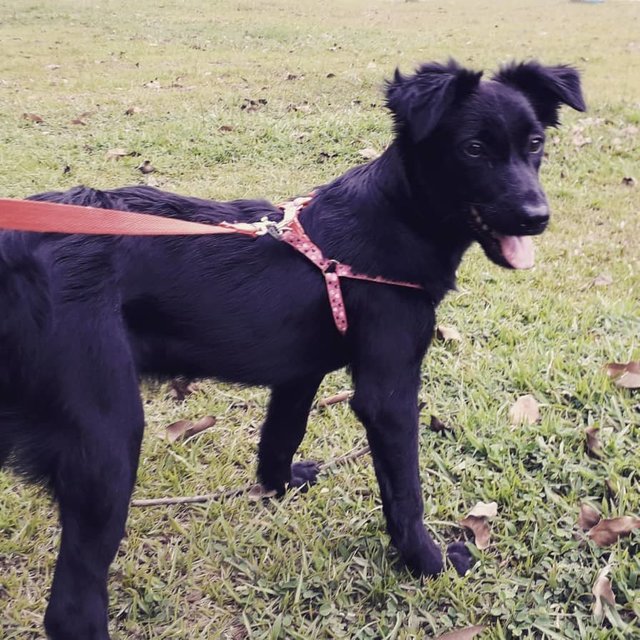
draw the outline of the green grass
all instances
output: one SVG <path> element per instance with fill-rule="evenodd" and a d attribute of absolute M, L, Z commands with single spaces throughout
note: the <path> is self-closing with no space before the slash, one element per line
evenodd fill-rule
<path fill-rule="evenodd" d="M 474 67 L 492 69 L 503 60 L 537 57 L 548 63 L 573 62 L 583 70 L 589 117 L 564 112 L 564 127 L 552 134 L 543 178 L 555 215 L 551 230 L 538 241 L 538 266 L 527 273 L 508 273 L 490 264 L 477 248 L 468 253 L 459 274 L 459 288 L 439 309 L 440 323 L 457 327 L 465 339 L 459 344 L 435 343 L 424 364 L 423 423 L 433 413 L 456 428 L 449 434 L 421 433 L 421 463 L 428 525 L 441 543 L 464 536 L 456 523 L 478 499 L 500 504 L 491 545 L 465 579 L 447 574 L 422 584 L 401 568 L 388 544 L 374 476 L 368 457 L 326 475 L 311 492 L 264 504 L 237 498 L 201 506 L 133 509 L 110 583 L 114 638 L 389 638 L 424 638 L 470 624 L 488 624 L 487 638 L 640 638 L 640 538 L 638 533 L 603 551 L 574 537 L 579 504 L 585 499 L 610 515 L 640 513 L 640 395 L 614 387 L 602 372 L 605 362 L 640 359 L 640 188 L 622 185 L 625 175 L 639 179 L 640 127 L 640 3 L 611 0 L 595 5 L 547 0 L 443 0 L 432 2 L 270 0 L 200 0 L 164 2 L 0 0 L 0 195 L 15 197 L 82 183 L 103 187 L 148 181 L 167 189 L 219 199 L 261 195 L 274 200 L 305 192 L 359 162 L 362 148 L 382 149 L 390 138 L 390 121 L 382 106 L 381 84 L 397 64 L 407 71 L 420 61 L 453 56 Z M 136 498 L 200 494 L 245 484 L 253 475 L 258 431 L 268 392 L 208 383 L 181 406 L 168 399 L 166 386 L 145 386 L 148 423 Z M 0 473 L 0 637 L 9 640 L 38 638 L 59 534 L 53 509 L 45 495 Z M 301 455 L 327 460 L 362 444 L 365 433 L 344 404 L 314 411 Z M 591 587 L 599 570 L 612 559 L 617 611 L 599 628 L 591 614 Z M 169 422 L 209 414 L 219 417 L 217 426 L 192 442 L 170 445 L 158 437 Z M 532 393 L 543 406 L 540 424 L 510 428 L 507 408 L 523 393 Z M 587 425 L 599 425 L 605 454 L 600 461 L 585 455 L 583 430 Z M 350 386 L 345 373 L 326 379 L 321 397 Z M 104 154 L 118 146 L 141 155 L 110 162 Z M 158 170 L 145 178 L 135 168 L 148 158 Z M 244 100 L 267 100 L 256 112 L 241 108 Z M 591 286 L 600 273 L 612 277 L 610 286 Z M 576 132 L 592 140 L 583 147 L 573 145 Z M 40 125 L 22 118 L 23 112 L 41 116 Z"/>

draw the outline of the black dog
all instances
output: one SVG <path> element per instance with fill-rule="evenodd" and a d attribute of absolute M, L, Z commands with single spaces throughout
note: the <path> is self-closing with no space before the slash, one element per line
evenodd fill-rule
<path fill-rule="evenodd" d="M 313 482 L 316 468 L 291 461 L 304 435 L 309 410 L 320 381 L 329 372 L 348 365 L 356 388 L 351 406 L 367 430 L 389 532 L 406 565 L 417 575 L 435 575 L 443 570 L 443 554 L 425 530 L 418 464 L 418 393 L 421 363 L 434 330 L 435 308 L 453 284 L 462 254 L 476 240 L 491 260 L 504 267 L 521 268 L 533 265 L 532 236 L 545 230 L 550 214 L 537 176 L 543 153 L 545 127 L 556 125 L 560 103 L 584 111 L 578 72 L 566 66 L 546 67 L 533 63 L 504 67 L 490 82 L 452 62 L 445 65 L 427 64 L 410 77 L 397 73 L 387 87 L 387 103 L 395 118 L 396 138 L 383 155 L 321 187 L 299 217 L 307 233 L 327 257 L 342 261 L 359 273 L 420 284 L 423 290 L 344 279 L 342 286 L 350 326 L 344 337 L 335 327 L 322 275 L 304 256 L 272 237 L 212 236 L 193 238 L 131 238 L 4 232 L 0 237 L 0 459 L 33 479 L 47 482 L 59 504 L 63 536 L 44 625 L 54 640 L 107 640 L 107 572 L 122 537 L 137 466 L 144 419 L 138 388 L 138 373 L 207 377 L 271 387 L 272 394 L 260 441 L 258 475 L 264 486 L 281 494 L 287 486 Z M 282 213 L 265 201 L 216 202 L 178 196 L 143 186 L 101 192 L 85 188 L 39 195 L 33 199 L 145 212 L 205 222 L 278 220 Z M 471 562 L 464 546 L 456 542 L 447 553 L 461 574 Z"/>

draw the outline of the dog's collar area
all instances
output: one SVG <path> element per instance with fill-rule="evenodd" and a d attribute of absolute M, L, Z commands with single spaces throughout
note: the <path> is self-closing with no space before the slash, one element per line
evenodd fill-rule
<path fill-rule="evenodd" d="M 311 202 L 313 195 L 277 205 L 284 213 L 283 219 L 277 223 L 270 221 L 261 221 L 267 228 L 266 232 L 278 239 L 287 243 L 303 255 L 319 269 L 324 277 L 331 310 L 335 325 L 341 335 L 345 335 L 348 329 L 348 319 L 340 282 L 341 277 L 421 290 L 424 288 L 420 285 L 415 283 L 388 279 L 378 276 L 370 276 L 354 272 L 350 266 L 334 259 L 326 258 L 320 249 L 307 235 L 298 217 L 301 210 Z"/>

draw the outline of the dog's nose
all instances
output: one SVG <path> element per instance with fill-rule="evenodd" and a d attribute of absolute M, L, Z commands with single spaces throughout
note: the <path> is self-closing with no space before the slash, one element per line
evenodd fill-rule
<path fill-rule="evenodd" d="M 550 217 L 548 204 L 544 203 L 538 203 L 534 204 L 527 204 L 522 207 L 523 218 L 521 221 L 522 228 L 530 233 L 541 233 L 546 227 Z"/>

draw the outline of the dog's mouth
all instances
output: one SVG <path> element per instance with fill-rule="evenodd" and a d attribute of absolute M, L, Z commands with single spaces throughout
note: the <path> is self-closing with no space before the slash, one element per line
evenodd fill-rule
<path fill-rule="evenodd" d="M 482 217 L 480 212 L 475 206 L 471 206 L 470 226 L 488 258 L 500 266 L 515 269 L 531 269 L 535 263 L 535 254 L 534 245 L 531 237 L 527 235 L 503 235 L 491 228 Z"/>

